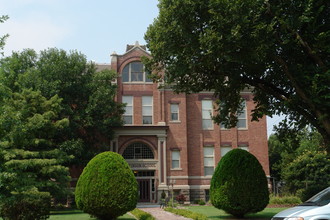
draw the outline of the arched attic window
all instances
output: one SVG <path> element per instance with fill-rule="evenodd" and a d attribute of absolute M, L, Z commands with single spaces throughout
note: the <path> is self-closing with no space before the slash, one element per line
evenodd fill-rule
<path fill-rule="evenodd" d="M 139 61 L 135 61 L 130 63 L 125 66 L 122 72 L 122 81 L 127 83 L 128 82 L 150 82 L 151 84 L 152 80 L 147 76 L 151 74 L 150 73 L 145 71 L 144 65 L 140 62 Z"/>

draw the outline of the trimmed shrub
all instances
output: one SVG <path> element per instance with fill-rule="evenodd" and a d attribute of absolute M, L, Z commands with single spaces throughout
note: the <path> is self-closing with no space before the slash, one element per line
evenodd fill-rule
<path fill-rule="evenodd" d="M 267 180 L 264 170 L 255 156 L 245 150 L 239 149 L 234 149 L 227 153 L 220 161 L 212 177 L 210 189 L 211 202 L 216 208 L 221 209 L 234 216 L 238 217 L 242 217 L 246 214 L 251 213 L 255 213 L 263 210 L 267 205 L 269 201 L 269 194 Z"/>
<path fill-rule="evenodd" d="M 141 210 L 136 208 L 137 209 L 132 210 L 131 213 L 133 215 L 139 220 L 155 220 L 155 218 L 150 214 Z"/>
<path fill-rule="evenodd" d="M 198 204 L 201 205 L 205 205 L 206 204 L 205 201 L 201 199 L 202 200 L 199 200 Z"/>
<path fill-rule="evenodd" d="M 16 193 L 11 196 L 1 200 L 0 211 L 2 219 L 7 220 L 13 220 L 11 219 L 20 220 L 41 220 L 48 219 L 50 213 L 51 203 L 51 195 L 47 192 L 40 192 L 36 190 L 31 190 L 26 192 L 20 193 Z"/>
<path fill-rule="evenodd" d="M 303 202 L 298 198 L 300 197 L 294 196 L 270 196 L 270 199 L 269 204 L 284 205 L 295 205 L 300 204 Z"/>
<path fill-rule="evenodd" d="M 193 219 L 194 220 L 206 220 L 208 219 L 207 216 L 206 216 L 202 214 L 193 212 L 189 210 L 183 209 L 166 208 L 165 207 L 165 211 L 166 211 L 179 215 L 189 218 Z"/>
<path fill-rule="evenodd" d="M 75 192 L 75 199 L 77 207 L 87 213 L 100 219 L 115 219 L 129 211 L 133 210 L 136 206 L 138 198 L 138 185 L 133 173 L 129 166 L 122 156 L 113 152 L 103 152 L 94 157 L 86 166 L 78 180 Z"/>

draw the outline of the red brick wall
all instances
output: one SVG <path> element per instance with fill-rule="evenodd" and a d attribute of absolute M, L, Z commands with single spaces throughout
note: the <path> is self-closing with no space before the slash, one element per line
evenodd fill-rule
<path fill-rule="evenodd" d="M 122 84 L 120 77 L 118 79 L 118 91 L 117 98 L 120 102 L 123 95 L 130 95 L 134 96 L 134 125 L 142 125 L 142 95 L 153 95 L 153 125 L 158 125 L 159 122 L 165 122 L 168 127 L 166 143 L 167 149 L 167 176 L 179 176 L 177 184 L 189 184 L 193 185 L 210 184 L 210 180 L 203 178 L 199 179 L 195 176 L 204 176 L 203 157 L 203 147 L 206 145 L 213 145 L 215 154 L 215 166 L 221 158 L 220 148 L 223 143 L 230 144 L 233 148 L 237 148 L 240 143 L 248 144 L 249 152 L 255 155 L 262 165 L 267 175 L 269 175 L 269 171 L 266 118 L 262 118 L 259 122 L 251 122 L 250 112 L 254 107 L 251 94 L 244 94 L 243 97 L 247 99 L 248 123 L 248 129 L 242 130 L 235 128 L 227 130 L 220 129 L 219 125 L 214 125 L 213 130 L 202 130 L 202 123 L 201 100 L 204 98 L 212 98 L 212 94 L 205 93 L 188 95 L 184 94 L 175 94 L 169 90 L 159 90 L 157 83 L 151 84 L 144 83 L 138 84 Z M 139 61 L 141 56 L 149 55 L 140 49 L 134 49 L 127 53 L 117 57 L 117 63 L 112 63 L 112 68 L 117 71 L 120 76 L 122 69 L 129 63 L 135 61 Z M 181 170 L 171 170 L 171 150 L 180 149 Z M 179 103 L 179 118 L 180 122 L 170 122 L 170 103 Z M 127 143 L 137 137 L 120 137 L 118 144 L 120 152 L 123 150 L 119 147 L 125 147 Z M 157 137 L 143 137 L 143 140 L 148 141 L 154 147 L 155 153 L 157 150 Z M 197 178 L 188 180 L 183 178 L 186 176 L 194 176 Z"/>

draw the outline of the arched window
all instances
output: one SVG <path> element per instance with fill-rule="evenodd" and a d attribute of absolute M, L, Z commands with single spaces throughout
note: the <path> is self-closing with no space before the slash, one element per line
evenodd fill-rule
<path fill-rule="evenodd" d="M 148 78 L 149 73 L 145 71 L 144 65 L 140 62 L 131 62 L 125 66 L 122 72 L 122 81 L 125 82 L 152 82 L 152 80 Z"/>
<path fill-rule="evenodd" d="M 124 151 L 122 155 L 124 158 L 125 159 L 154 159 L 154 155 L 152 151 L 149 146 L 143 143 L 134 143 L 130 145 L 124 150 Z"/>

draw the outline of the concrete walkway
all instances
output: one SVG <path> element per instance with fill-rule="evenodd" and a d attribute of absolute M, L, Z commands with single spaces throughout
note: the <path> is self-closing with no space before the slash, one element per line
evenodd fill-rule
<path fill-rule="evenodd" d="M 138 208 L 144 211 L 149 213 L 157 219 L 155 220 L 191 220 L 190 218 L 186 218 L 182 216 L 176 215 L 172 213 L 165 211 L 162 209 L 158 207 L 153 207 L 149 208 Z"/>

